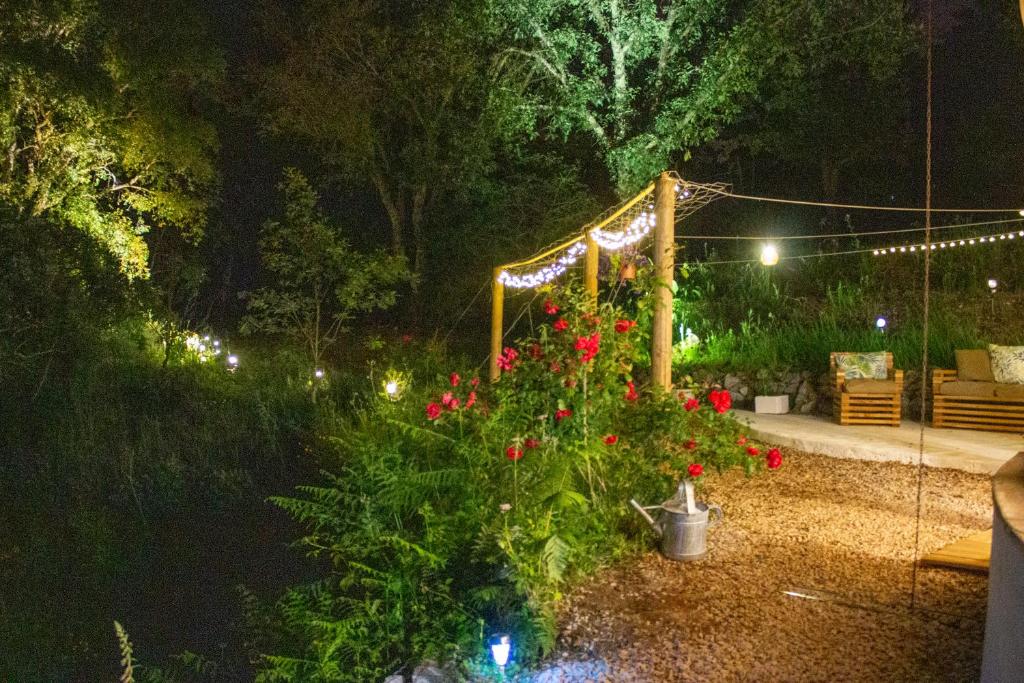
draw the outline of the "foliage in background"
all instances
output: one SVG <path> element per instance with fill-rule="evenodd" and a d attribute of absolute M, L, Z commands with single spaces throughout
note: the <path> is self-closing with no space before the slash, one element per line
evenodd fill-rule
<path fill-rule="evenodd" d="M 695 266 L 682 273 L 678 298 L 681 303 L 678 322 L 693 329 L 703 343 L 687 349 L 681 361 L 683 370 L 705 368 L 746 371 L 805 370 L 826 372 L 830 351 L 892 351 L 897 368 L 919 369 L 922 349 L 922 290 L 923 264 L 919 256 L 903 255 L 881 258 L 866 255 L 803 259 L 767 269 L 759 264 Z M 1024 330 L 1018 317 L 1020 280 L 1019 263 L 1022 245 L 1003 241 L 994 246 L 977 246 L 933 254 L 929 341 L 929 356 L 932 367 L 955 367 L 954 349 L 984 348 L 987 343 L 1017 344 L 1024 340 Z M 993 295 L 986 284 L 990 277 L 999 281 L 999 290 Z M 879 316 L 887 320 L 884 334 L 874 325 Z"/>
<path fill-rule="evenodd" d="M 325 353 L 333 346 L 357 313 L 389 308 L 395 303 L 396 293 L 391 288 L 406 277 L 405 260 L 403 256 L 389 256 L 381 252 L 365 254 L 353 250 L 337 225 L 333 224 L 317 206 L 319 197 L 302 174 L 294 168 L 286 170 L 284 179 L 279 187 L 285 196 L 284 221 L 271 220 L 264 226 L 260 242 L 261 256 L 273 283 L 247 295 L 249 314 L 242 326 L 243 331 L 285 335 L 304 348 L 314 368 L 321 368 Z"/>
<path fill-rule="evenodd" d="M 904 3 L 894 0 L 875 0 L 859 3 L 809 1 L 720 3 L 712 0 L 693 2 L 621 2 L 617 0 L 518 0 L 495 3 L 494 11 L 507 36 L 499 64 L 508 88 L 522 100 L 518 123 L 531 134 L 549 130 L 561 136 L 582 135 L 594 145 L 621 197 L 633 193 L 670 165 L 670 160 L 710 141 L 756 100 L 769 81 L 781 89 L 831 69 L 860 69 L 890 74 L 902 61 L 910 34 Z"/>
<path fill-rule="evenodd" d="M 483 666 L 484 638 L 496 631 L 513 632 L 521 664 L 552 648 L 555 636 L 554 611 L 568 585 L 635 548 L 644 525 L 626 507 L 627 499 L 665 500 L 692 463 L 720 470 L 740 466 L 753 473 L 763 464 L 747 450 L 739 424 L 726 413 L 725 398 L 686 404 L 684 396 L 651 395 L 632 380 L 637 330 L 630 319 L 610 303 L 596 307 L 578 292 L 560 292 L 545 303 L 539 334 L 504 350 L 502 380 L 492 387 L 433 354 L 414 359 L 419 369 L 402 368 L 411 381 L 395 399 L 379 388 L 349 405 L 322 412 L 317 445 L 326 471 L 323 485 L 301 487 L 298 496 L 275 501 L 309 529 L 299 544 L 323 563 L 321 580 L 289 591 L 272 612 L 258 617 L 276 637 L 267 639 L 264 681 L 361 681 L 378 679 L 424 658 Z"/>
<path fill-rule="evenodd" d="M 131 3 L 38 2 L 16 0 L 6 4 L 0 23 L 0 145 L 5 151 L 5 163 L 0 164 L 0 200 L 15 208 L 20 218 L 42 218 L 83 231 L 110 252 L 130 278 L 148 273 L 145 233 L 152 228 L 175 228 L 193 236 L 201 234 L 216 174 L 212 159 L 217 144 L 213 128 L 194 104 L 209 99 L 224 67 L 207 36 L 201 13 L 190 1 Z"/>

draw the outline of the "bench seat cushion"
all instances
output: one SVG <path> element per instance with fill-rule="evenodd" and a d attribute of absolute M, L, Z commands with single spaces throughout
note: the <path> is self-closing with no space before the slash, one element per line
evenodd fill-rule
<path fill-rule="evenodd" d="M 866 379 L 850 379 L 845 382 L 845 389 L 847 393 L 856 394 L 895 394 L 899 393 L 899 386 L 894 380 Z"/>
<path fill-rule="evenodd" d="M 968 350 L 956 350 L 955 354 L 958 379 L 966 381 L 995 382 L 988 350 L 984 349 L 972 349 Z"/>
<path fill-rule="evenodd" d="M 995 396 L 998 398 L 1015 399 L 1024 400 L 1024 384 L 995 384 Z"/>
<path fill-rule="evenodd" d="M 995 396 L 996 384 L 992 382 L 968 381 L 943 382 L 940 387 L 940 393 L 943 395 L 972 397 L 991 398 Z"/>

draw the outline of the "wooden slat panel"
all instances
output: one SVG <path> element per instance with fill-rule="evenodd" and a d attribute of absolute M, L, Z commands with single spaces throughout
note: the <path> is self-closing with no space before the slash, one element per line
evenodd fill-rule
<path fill-rule="evenodd" d="M 959 540 L 923 557 L 920 562 L 925 565 L 942 566 L 987 572 L 989 568 L 991 552 L 992 530 L 990 529 Z"/>

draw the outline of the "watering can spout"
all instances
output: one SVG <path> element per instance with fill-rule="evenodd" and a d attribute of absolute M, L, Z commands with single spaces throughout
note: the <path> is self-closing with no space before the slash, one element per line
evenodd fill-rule
<path fill-rule="evenodd" d="M 635 499 L 631 499 L 630 503 L 649 524 L 656 534 L 661 538 L 662 532 L 662 527 L 651 516 Z"/>

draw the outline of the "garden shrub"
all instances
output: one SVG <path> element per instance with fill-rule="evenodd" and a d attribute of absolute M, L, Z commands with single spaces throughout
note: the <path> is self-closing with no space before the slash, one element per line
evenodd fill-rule
<path fill-rule="evenodd" d="M 765 464 L 730 414 L 727 392 L 704 396 L 655 394 L 641 387 L 634 373 L 638 331 L 633 320 L 612 304 L 595 305 L 580 292 L 569 288 L 544 302 L 545 321 L 536 335 L 505 349 L 500 360 L 504 376 L 491 386 L 465 370 L 435 365 L 411 374 L 397 399 L 377 389 L 350 405 L 324 409 L 315 448 L 323 454 L 324 483 L 300 488 L 296 496 L 274 500 L 309 529 L 298 544 L 320 562 L 321 580 L 289 590 L 273 610 L 262 681 L 373 681 L 424 658 L 481 667 L 485 638 L 495 631 L 514 633 L 519 663 L 551 650 L 556 634 L 555 609 L 568 587 L 592 571 L 643 546 L 643 524 L 627 506 L 628 499 L 665 500 L 682 477 L 739 466 L 752 473 Z M 777 452 L 767 464 L 779 466 Z"/>

